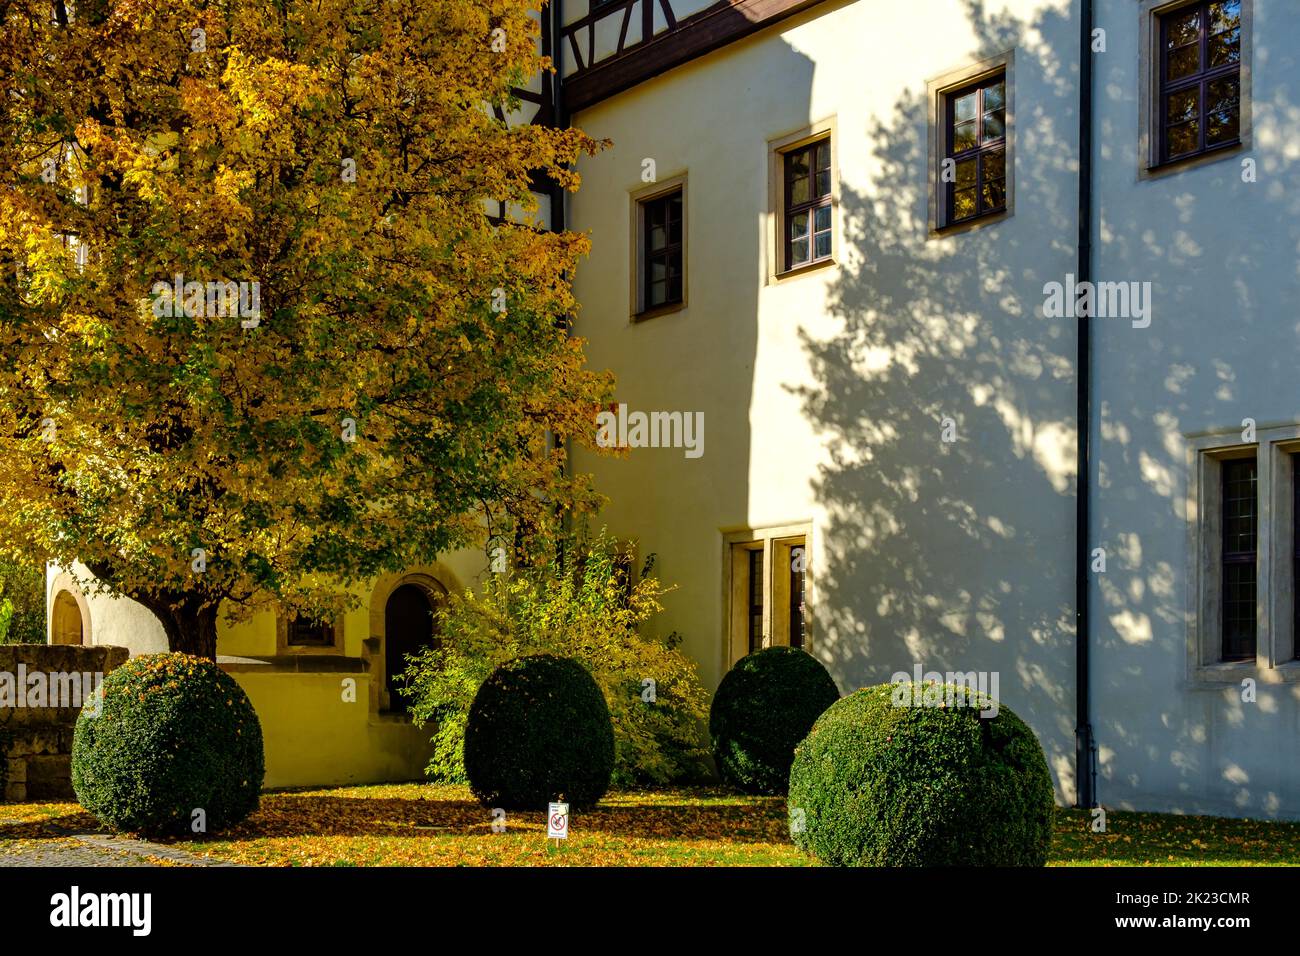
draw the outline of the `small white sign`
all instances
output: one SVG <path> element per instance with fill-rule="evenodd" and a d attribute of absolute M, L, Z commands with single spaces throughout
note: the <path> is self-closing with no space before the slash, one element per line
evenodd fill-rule
<path fill-rule="evenodd" d="M 553 802 L 548 804 L 547 834 L 548 838 L 567 839 L 569 826 L 569 804 Z"/>

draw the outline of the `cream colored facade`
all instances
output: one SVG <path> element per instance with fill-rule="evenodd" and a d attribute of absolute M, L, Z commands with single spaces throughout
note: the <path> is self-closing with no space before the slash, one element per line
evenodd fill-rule
<path fill-rule="evenodd" d="M 219 623 L 218 663 L 240 683 L 257 712 L 263 728 L 268 788 L 420 780 L 431 752 L 429 730 L 416 728 L 406 714 L 394 712 L 386 691 L 386 608 L 395 590 L 410 583 L 428 594 L 431 606 L 437 606 L 441 596 L 465 586 L 483 571 L 483 555 L 463 552 L 438 563 L 383 576 L 356 592 L 361 606 L 346 613 L 336 629 L 336 645 L 325 648 L 285 647 L 283 619 L 263 612 L 240 624 Z M 166 652 L 167 644 L 160 624 L 146 608 L 131 600 L 96 592 L 85 569 L 77 565 L 70 571 L 51 567 L 47 574 L 47 594 L 52 642 L 126 646 L 133 655 Z M 72 640 L 73 627 L 55 620 L 70 600 L 79 612 L 80 640 Z"/>
<path fill-rule="evenodd" d="M 891 4 L 863 0 L 814 4 L 786 20 L 593 103 L 571 121 L 615 146 L 580 165 L 584 187 L 569 203 L 569 226 L 592 234 L 593 253 L 576 278 L 591 363 L 614 369 L 628 410 L 704 412 L 705 454 L 691 460 L 674 448 L 634 448 L 624 460 L 579 454 L 609 498 L 608 526 L 660 558 L 659 573 L 675 585 L 661 627 L 679 631 L 713 687 L 746 644 L 745 548 L 806 535 L 808 646 L 847 692 L 903 671 L 998 672 L 1002 697 L 1040 736 L 1063 803 L 1076 800 L 1075 565 L 1077 322 L 1045 315 L 1045 287 L 1077 272 L 1080 1 L 1009 0 L 984 7 L 944 0 Z M 1090 567 L 1091 722 L 1097 741 L 1097 797 L 1105 806 L 1300 818 L 1300 691 L 1292 573 L 1298 558 L 1292 453 L 1300 450 L 1300 408 L 1289 385 L 1300 336 L 1295 320 L 1300 201 L 1295 182 L 1299 28 L 1283 3 L 1241 0 L 1241 143 L 1204 159 L 1152 169 L 1159 17 L 1186 14 L 1188 0 L 1099 0 L 1094 13 L 1093 280 L 1149 283 L 1150 321 L 1094 317 Z M 994 67 L 1006 70 L 1010 165 L 1008 212 L 967 229 L 936 231 L 936 146 L 945 88 Z M 1260 459 L 1257 656 L 1243 663 L 1220 663 L 1219 466 L 1234 455 Z M 785 277 L 780 274 L 778 152 L 821 133 L 832 138 L 834 262 Z M 628 274 L 639 267 L 635 219 L 649 159 L 658 179 L 685 182 L 685 304 L 638 322 Z M 783 644 L 782 560 L 764 548 L 761 642 Z"/>
<path fill-rule="evenodd" d="M 635 448 L 624 461 L 579 456 L 611 501 L 605 518 L 613 531 L 660 555 L 659 573 L 674 585 L 661 628 L 680 631 L 711 687 L 738 656 L 733 548 L 758 535 L 807 537 L 808 645 L 846 691 L 913 669 L 1000 671 L 1003 699 L 1038 731 L 1064 799 L 1073 789 L 1072 587 L 1073 329 L 1034 317 L 1044 275 L 1062 275 L 1071 267 L 1074 218 L 1073 129 L 1064 128 L 1076 95 L 1058 67 L 1048 68 L 1032 51 L 1072 50 L 1073 27 L 1040 2 L 1012 3 L 1004 26 L 972 22 L 958 3 L 924 0 L 900 6 L 865 2 L 823 5 L 582 111 L 573 123 L 615 146 L 580 166 L 584 186 L 571 201 L 571 228 L 592 233 L 593 255 L 578 273 L 579 323 L 592 363 L 618 374 L 618 399 L 632 409 L 704 412 L 704 455 L 692 461 L 675 449 Z M 1014 215 L 995 226 L 940 239 L 929 237 L 928 80 L 1015 50 L 1017 173 Z M 628 224 L 648 157 L 660 178 L 682 176 L 688 184 L 686 307 L 639 323 L 630 320 L 627 274 L 634 257 Z M 821 132 L 832 136 L 834 187 L 834 262 L 787 278 L 776 275 L 775 151 Z M 768 549 L 765 640 L 782 642 L 781 558 Z M 944 418 L 955 423 L 956 442 L 942 441 Z M 1026 169 L 1027 142 L 1044 152 Z"/>

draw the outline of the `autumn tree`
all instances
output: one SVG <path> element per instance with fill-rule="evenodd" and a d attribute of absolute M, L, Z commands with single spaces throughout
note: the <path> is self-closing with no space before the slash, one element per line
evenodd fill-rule
<path fill-rule="evenodd" d="M 529 206 L 530 176 L 577 188 L 572 162 L 599 146 L 581 132 L 502 123 L 513 89 L 542 68 L 530 0 L 78 0 L 0 0 L 0 257 L 0 554 L 88 566 L 103 587 L 141 602 L 159 618 L 173 649 L 214 658 L 218 609 L 237 620 L 275 602 L 311 614 L 337 607 L 341 585 L 412 565 L 506 528 L 522 534 L 590 501 L 589 488 L 564 472 L 561 437 L 590 435 L 591 407 L 609 397 L 608 379 L 590 372 L 563 319 L 576 311 L 568 281 L 586 238 L 488 218 L 489 199 Z"/>

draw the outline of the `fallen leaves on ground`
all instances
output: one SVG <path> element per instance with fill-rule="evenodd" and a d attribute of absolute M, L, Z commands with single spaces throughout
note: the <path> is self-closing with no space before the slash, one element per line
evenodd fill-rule
<path fill-rule="evenodd" d="M 806 866 L 814 862 L 790 843 L 784 798 L 746 796 L 711 787 L 612 792 L 593 809 L 572 815 L 568 841 L 547 840 L 544 813 L 506 813 L 503 832 L 493 832 L 493 814 L 460 785 L 396 784 L 266 793 L 257 812 L 235 828 L 207 839 L 163 841 L 194 854 L 232 863 L 267 866 Z M 1106 833 L 1092 832 L 1092 814 L 1086 811 L 1059 810 L 1049 866 L 1300 865 L 1300 824 L 1113 811 L 1108 814 Z M 75 803 L 0 805 L 0 853 L 34 850 L 64 839 L 68 830 L 94 831 L 98 824 Z"/>

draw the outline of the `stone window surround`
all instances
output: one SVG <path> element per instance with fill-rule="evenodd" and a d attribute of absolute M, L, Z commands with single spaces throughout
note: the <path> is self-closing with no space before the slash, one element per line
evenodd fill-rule
<path fill-rule="evenodd" d="M 1198 0 L 1139 0 L 1138 89 L 1138 181 L 1151 180 L 1231 158 L 1239 161 L 1243 153 L 1250 150 L 1252 142 L 1252 113 L 1251 109 L 1253 0 L 1241 0 L 1241 50 L 1239 90 L 1240 103 L 1238 144 L 1163 164 L 1158 154 L 1158 140 L 1156 125 L 1159 119 L 1157 105 L 1160 100 L 1160 32 L 1158 28 L 1158 19 Z"/>
<path fill-rule="evenodd" d="M 765 647 L 788 645 L 788 613 L 774 614 L 777 607 L 788 608 L 789 576 L 773 574 L 774 562 L 779 551 L 786 553 L 793 547 L 804 547 L 805 589 L 805 636 L 803 650 L 810 653 L 815 642 L 814 613 L 815 581 L 811 556 L 813 529 L 811 520 L 789 524 L 737 529 L 723 533 L 722 552 L 723 579 L 722 588 L 724 614 L 722 638 L 720 642 L 722 673 L 726 673 L 748 650 L 748 604 L 744 572 L 739 567 L 746 552 L 761 548 L 763 552 L 764 595 L 763 628 Z"/>
<path fill-rule="evenodd" d="M 687 173 L 682 172 L 631 191 L 630 224 L 631 231 L 630 240 L 631 259 L 630 268 L 630 323 L 634 324 L 659 316 L 686 310 L 689 299 L 689 219 Z M 682 300 L 649 309 L 644 309 L 644 287 L 642 271 L 645 245 L 644 222 L 644 205 L 649 201 L 674 192 L 681 192 L 682 201 Z"/>
<path fill-rule="evenodd" d="M 1293 498 L 1291 453 L 1300 452 L 1300 424 L 1268 424 L 1256 426 L 1254 444 L 1242 442 L 1242 429 L 1189 436 L 1189 485 L 1186 504 L 1189 566 L 1188 573 L 1187 636 L 1188 674 L 1192 684 L 1215 687 L 1239 684 L 1248 677 L 1261 684 L 1300 683 L 1300 670 L 1293 624 L 1293 590 L 1291 584 Z M 1257 532 L 1257 649 L 1255 661 L 1219 663 L 1221 590 L 1219 466 L 1225 458 L 1257 456 L 1258 527 Z"/>
<path fill-rule="evenodd" d="M 764 229 L 766 252 L 766 285 L 788 282 L 836 265 L 843 255 L 843 242 L 840 207 L 841 199 L 841 179 L 839 169 L 839 139 L 836 116 L 833 115 L 767 140 L 768 172 L 768 201 Z M 786 270 L 783 263 L 785 228 L 785 154 L 795 149 L 825 139 L 830 143 L 831 204 L 831 255 L 827 258 Z"/>
<path fill-rule="evenodd" d="M 337 614 L 332 622 L 333 640 L 332 645 L 293 645 L 288 643 L 288 631 L 289 615 L 281 608 L 276 615 L 276 628 L 277 656 L 300 655 L 342 655 L 344 651 L 344 622 L 342 614 Z"/>
<path fill-rule="evenodd" d="M 946 72 L 927 81 L 928 122 L 928 171 L 929 222 L 928 237 L 932 239 L 961 233 L 997 224 L 1013 216 L 1015 204 L 1015 53 L 1014 48 Z M 1006 207 L 1003 211 L 952 224 L 947 223 L 941 164 L 944 155 L 948 96 L 998 72 L 1005 74 Z"/>

